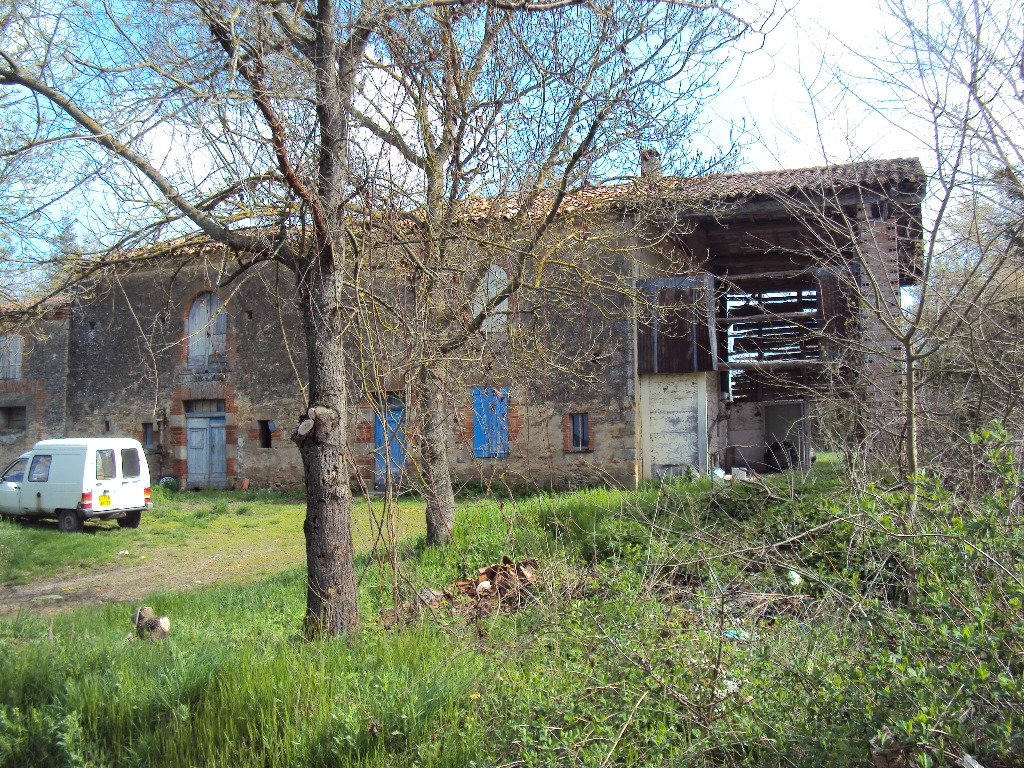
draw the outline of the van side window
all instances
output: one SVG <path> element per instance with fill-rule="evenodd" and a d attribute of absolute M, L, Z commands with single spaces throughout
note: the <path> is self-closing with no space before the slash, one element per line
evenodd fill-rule
<path fill-rule="evenodd" d="M 24 475 L 27 464 L 27 459 L 18 459 L 7 469 L 3 476 L 2 480 L 6 482 L 20 482 L 24 480 Z"/>
<path fill-rule="evenodd" d="M 137 449 L 133 448 L 128 448 L 121 451 L 122 476 L 125 478 L 136 478 L 141 476 L 139 455 Z"/>
<path fill-rule="evenodd" d="M 112 479 L 116 476 L 115 458 L 113 449 L 96 450 L 96 480 Z"/>
<path fill-rule="evenodd" d="M 52 456 L 48 455 L 37 455 L 33 457 L 28 477 L 28 482 L 47 482 Z"/>

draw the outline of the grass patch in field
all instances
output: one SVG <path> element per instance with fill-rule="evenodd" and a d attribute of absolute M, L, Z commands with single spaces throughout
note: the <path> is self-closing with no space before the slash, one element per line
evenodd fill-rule
<path fill-rule="evenodd" d="M 82 534 L 64 534 L 57 530 L 55 520 L 33 520 L 19 523 L 0 519 L 0 584 L 23 584 L 71 570 L 102 568 L 123 560 L 126 556 L 118 553 L 128 550 L 130 558 L 168 557 L 186 563 L 224 555 L 244 543 L 250 562 L 267 569 L 281 570 L 302 562 L 304 501 L 288 494 L 263 490 L 231 491 L 170 492 L 155 486 L 153 492 L 154 509 L 143 514 L 139 529 L 120 529 L 114 521 L 87 523 Z M 381 501 L 353 500 L 354 542 L 357 549 L 368 548 L 376 537 L 373 519 L 381 517 Z M 402 499 L 397 531 L 403 536 L 423 530 L 423 503 L 418 499 Z"/>
<path fill-rule="evenodd" d="M 55 573 L 69 566 L 98 565 L 115 562 L 118 551 L 137 542 L 134 531 L 116 529 L 112 530 L 103 530 L 88 528 L 84 534 L 71 536 L 58 532 L 55 521 L 37 521 L 20 523 L 5 519 L 0 521 L 0 583 L 14 584 L 25 583 L 38 575 Z"/>

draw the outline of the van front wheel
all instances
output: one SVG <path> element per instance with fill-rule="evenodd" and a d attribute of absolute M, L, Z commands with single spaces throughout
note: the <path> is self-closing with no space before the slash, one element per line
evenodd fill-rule
<path fill-rule="evenodd" d="M 83 522 L 79 517 L 75 510 L 66 509 L 59 511 L 58 520 L 58 527 L 61 532 L 69 533 L 80 532 L 83 528 Z"/>
<path fill-rule="evenodd" d="M 118 526 L 122 528 L 138 528 L 141 520 L 141 511 L 137 510 L 136 511 L 128 512 L 124 517 L 116 519 Z"/>

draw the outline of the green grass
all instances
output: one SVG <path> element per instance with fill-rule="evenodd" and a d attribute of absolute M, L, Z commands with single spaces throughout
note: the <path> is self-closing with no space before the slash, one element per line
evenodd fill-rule
<path fill-rule="evenodd" d="M 34 520 L 19 522 L 7 519 L 0 520 L 0 584 L 25 584 L 40 578 L 97 568 L 131 559 L 160 556 L 194 560 L 231 551 L 243 537 L 247 548 L 258 553 L 249 556 L 264 560 L 270 568 L 286 546 L 301 545 L 306 501 L 287 495 L 269 491 L 213 491 L 172 493 L 158 487 L 153 489 L 154 509 L 144 514 L 138 529 L 120 529 L 114 521 L 87 523 L 82 534 L 60 534 L 53 520 Z M 368 547 L 373 540 L 373 519 L 380 516 L 381 502 L 356 499 L 353 504 L 354 532 L 356 549 Z M 405 513 L 399 525 L 403 535 L 422 530 L 422 501 L 404 499 L 401 506 Z M 294 565 L 297 561 L 294 556 L 285 556 L 284 565 Z"/>
<path fill-rule="evenodd" d="M 0 623 L 0 765 L 301 766 L 620 765 L 773 766 L 870 765 L 869 740 L 887 726 L 917 765 L 950 765 L 965 750 L 989 766 L 1024 765 L 1024 694 L 1020 642 L 1024 629 L 1015 555 L 1024 545 L 1021 531 L 1008 525 L 1007 499 L 965 502 L 933 486 L 921 487 L 912 521 L 899 492 L 850 488 L 838 468 L 822 466 L 805 476 L 779 475 L 760 484 L 681 480 L 628 493 L 605 489 L 497 500 L 477 495 L 460 505 L 453 546 L 427 550 L 419 534 L 364 549 L 358 558 L 363 629 L 357 637 L 308 642 L 299 635 L 305 601 L 304 571 L 298 567 L 249 583 L 223 584 L 194 592 L 157 592 L 148 599 L 157 612 L 172 617 L 172 638 L 164 644 L 127 644 L 129 606 L 114 604 L 59 613 L 52 624 L 25 612 Z M 535 602 L 519 611 L 488 614 L 398 611 L 403 620 L 386 630 L 380 619 L 424 586 L 442 587 L 503 556 L 540 558 L 543 578 L 534 590 Z M 204 510 L 209 526 L 260 518 L 260 503 L 215 497 L 176 511 L 174 517 Z"/>

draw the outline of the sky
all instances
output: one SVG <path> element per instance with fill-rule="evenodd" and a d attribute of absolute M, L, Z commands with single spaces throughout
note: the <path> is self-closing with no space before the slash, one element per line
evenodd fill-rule
<path fill-rule="evenodd" d="M 714 100 L 709 113 L 711 140 L 723 141 L 731 125 L 743 123 L 752 131 L 750 144 L 743 153 L 746 171 L 804 167 L 863 158 L 875 159 L 917 156 L 926 162 L 927 146 L 914 136 L 864 107 L 857 99 L 846 98 L 839 107 L 818 105 L 814 111 L 807 89 L 825 97 L 836 94 L 836 82 L 822 63 L 839 63 L 847 72 L 868 72 L 860 56 L 885 55 L 885 30 L 893 24 L 874 0 L 863 2 L 837 2 L 833 0 L 790 0 L 791 8 L 763 38 L 750 38 L 746 55 L 726 63 L 721 76 L 722 94 Z M 861 96 L 871 93 L 869 85 L 861 88 Z"/>

